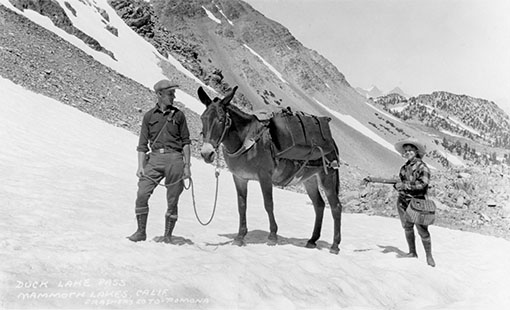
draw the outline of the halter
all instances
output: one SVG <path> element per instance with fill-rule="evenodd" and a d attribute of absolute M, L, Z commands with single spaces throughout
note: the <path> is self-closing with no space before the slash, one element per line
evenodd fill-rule
<path fill-rule="evenodd" d="M 221 120 L 217 122 L 221 123 L 225 123 L 223 130 L 218 140 L 214 142 L 209 139 L 205 140 L 207 142 L 211 144 L 214 148 L 217 153 L 217 151 L 221 143 L 224 139 L 226 134 L 232 123 L 232 121 L 227 111 L 223 111 L 225 112 L 225 117 Z M 212 130 L 217 123 L 215 122 L 212 127 L 210 131 L 212 132 Z"/>

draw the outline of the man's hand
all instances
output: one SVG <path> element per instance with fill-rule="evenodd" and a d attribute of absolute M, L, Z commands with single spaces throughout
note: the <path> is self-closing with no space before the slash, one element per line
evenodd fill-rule
<path fill-rule="evenodd" d="M 146 158 L 147 156 L 145 152 L 138 152 L 138 168 L 136 172 L 136 174 L 138 178 L 143 178 L 141 177 L 145 176 L 144 169 L 146 162 Z"/>
<path fill-rule="evenodd" d="M 144 170 L 143 167 L 139 167 L 137 170 L 136 174 L 138 178 L 143 178 L 141 177 L 145 176 Z"/>
<path fill-rule="evenodd" d="M 191 177 L 191 173 L 190 166 L 185 164 L 184 169 L 183 179 L 187 179 Z"/>
<path fill-rule="evenodd" d="M 183 157 L 184 163 L 184 170 L 183 179 L 187 179 L 191 177 L 191 173 L 190 169 L 191 163 L 191 156 L 190 158 L 191 152 L 190 145 L 188 144 L 183 147 L 183 151 L 184 159 Z"/>
<path fill-rule="evenodd" d="M 395 182 L 394 188 L 399 191 L 403 190 L 404 188 L 404 184 L 401 182 L 397 182 L 396 184 Z"/>

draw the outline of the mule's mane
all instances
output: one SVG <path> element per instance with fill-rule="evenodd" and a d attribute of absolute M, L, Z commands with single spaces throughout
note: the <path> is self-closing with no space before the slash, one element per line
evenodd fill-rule
<path fill-rule="evenodd" d="M 230 104 L 228 106 L 227 104 L 227 109 L 231 112 L 236 114 L 242 118 L 248 120 L 256 119 L 255 115 L 244 111 L 240 108 L 234 105 Z"/>

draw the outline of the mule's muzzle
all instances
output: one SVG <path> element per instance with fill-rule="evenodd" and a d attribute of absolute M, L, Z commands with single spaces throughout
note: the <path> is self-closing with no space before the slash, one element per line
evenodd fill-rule
<path fill-rule="evenodd" d="M 204 143 L 202 146 L 201 151 L 201 155 L 205 162 L 207 163 L 211 163 L 213 162 L 215 158 L 216 152 L 213 146 L 209 143 Z"/>

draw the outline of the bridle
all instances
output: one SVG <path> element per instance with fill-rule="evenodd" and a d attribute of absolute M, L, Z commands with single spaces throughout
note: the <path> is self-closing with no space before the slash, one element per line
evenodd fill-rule
<path fill-rule="evenodd" d="M 217 151 L 221 143 L 224 139 L 227 132 L 230 128 L 232 124 L 232 121 L 229 114 L 226 110 L 223 110 L 225 116 L 221 119 L 217 121 L 214 121 L 214 122 L 209 131 L 209 133 L 212 133 L 214 128 L 218 124 L 224 124 L 224 126 L 222 132 L 217 141 L 212 141 L 209 137 L 205 137 L 205 134 L 204 137 L 204 142 L 211 144 L 217 153 Z"/>

